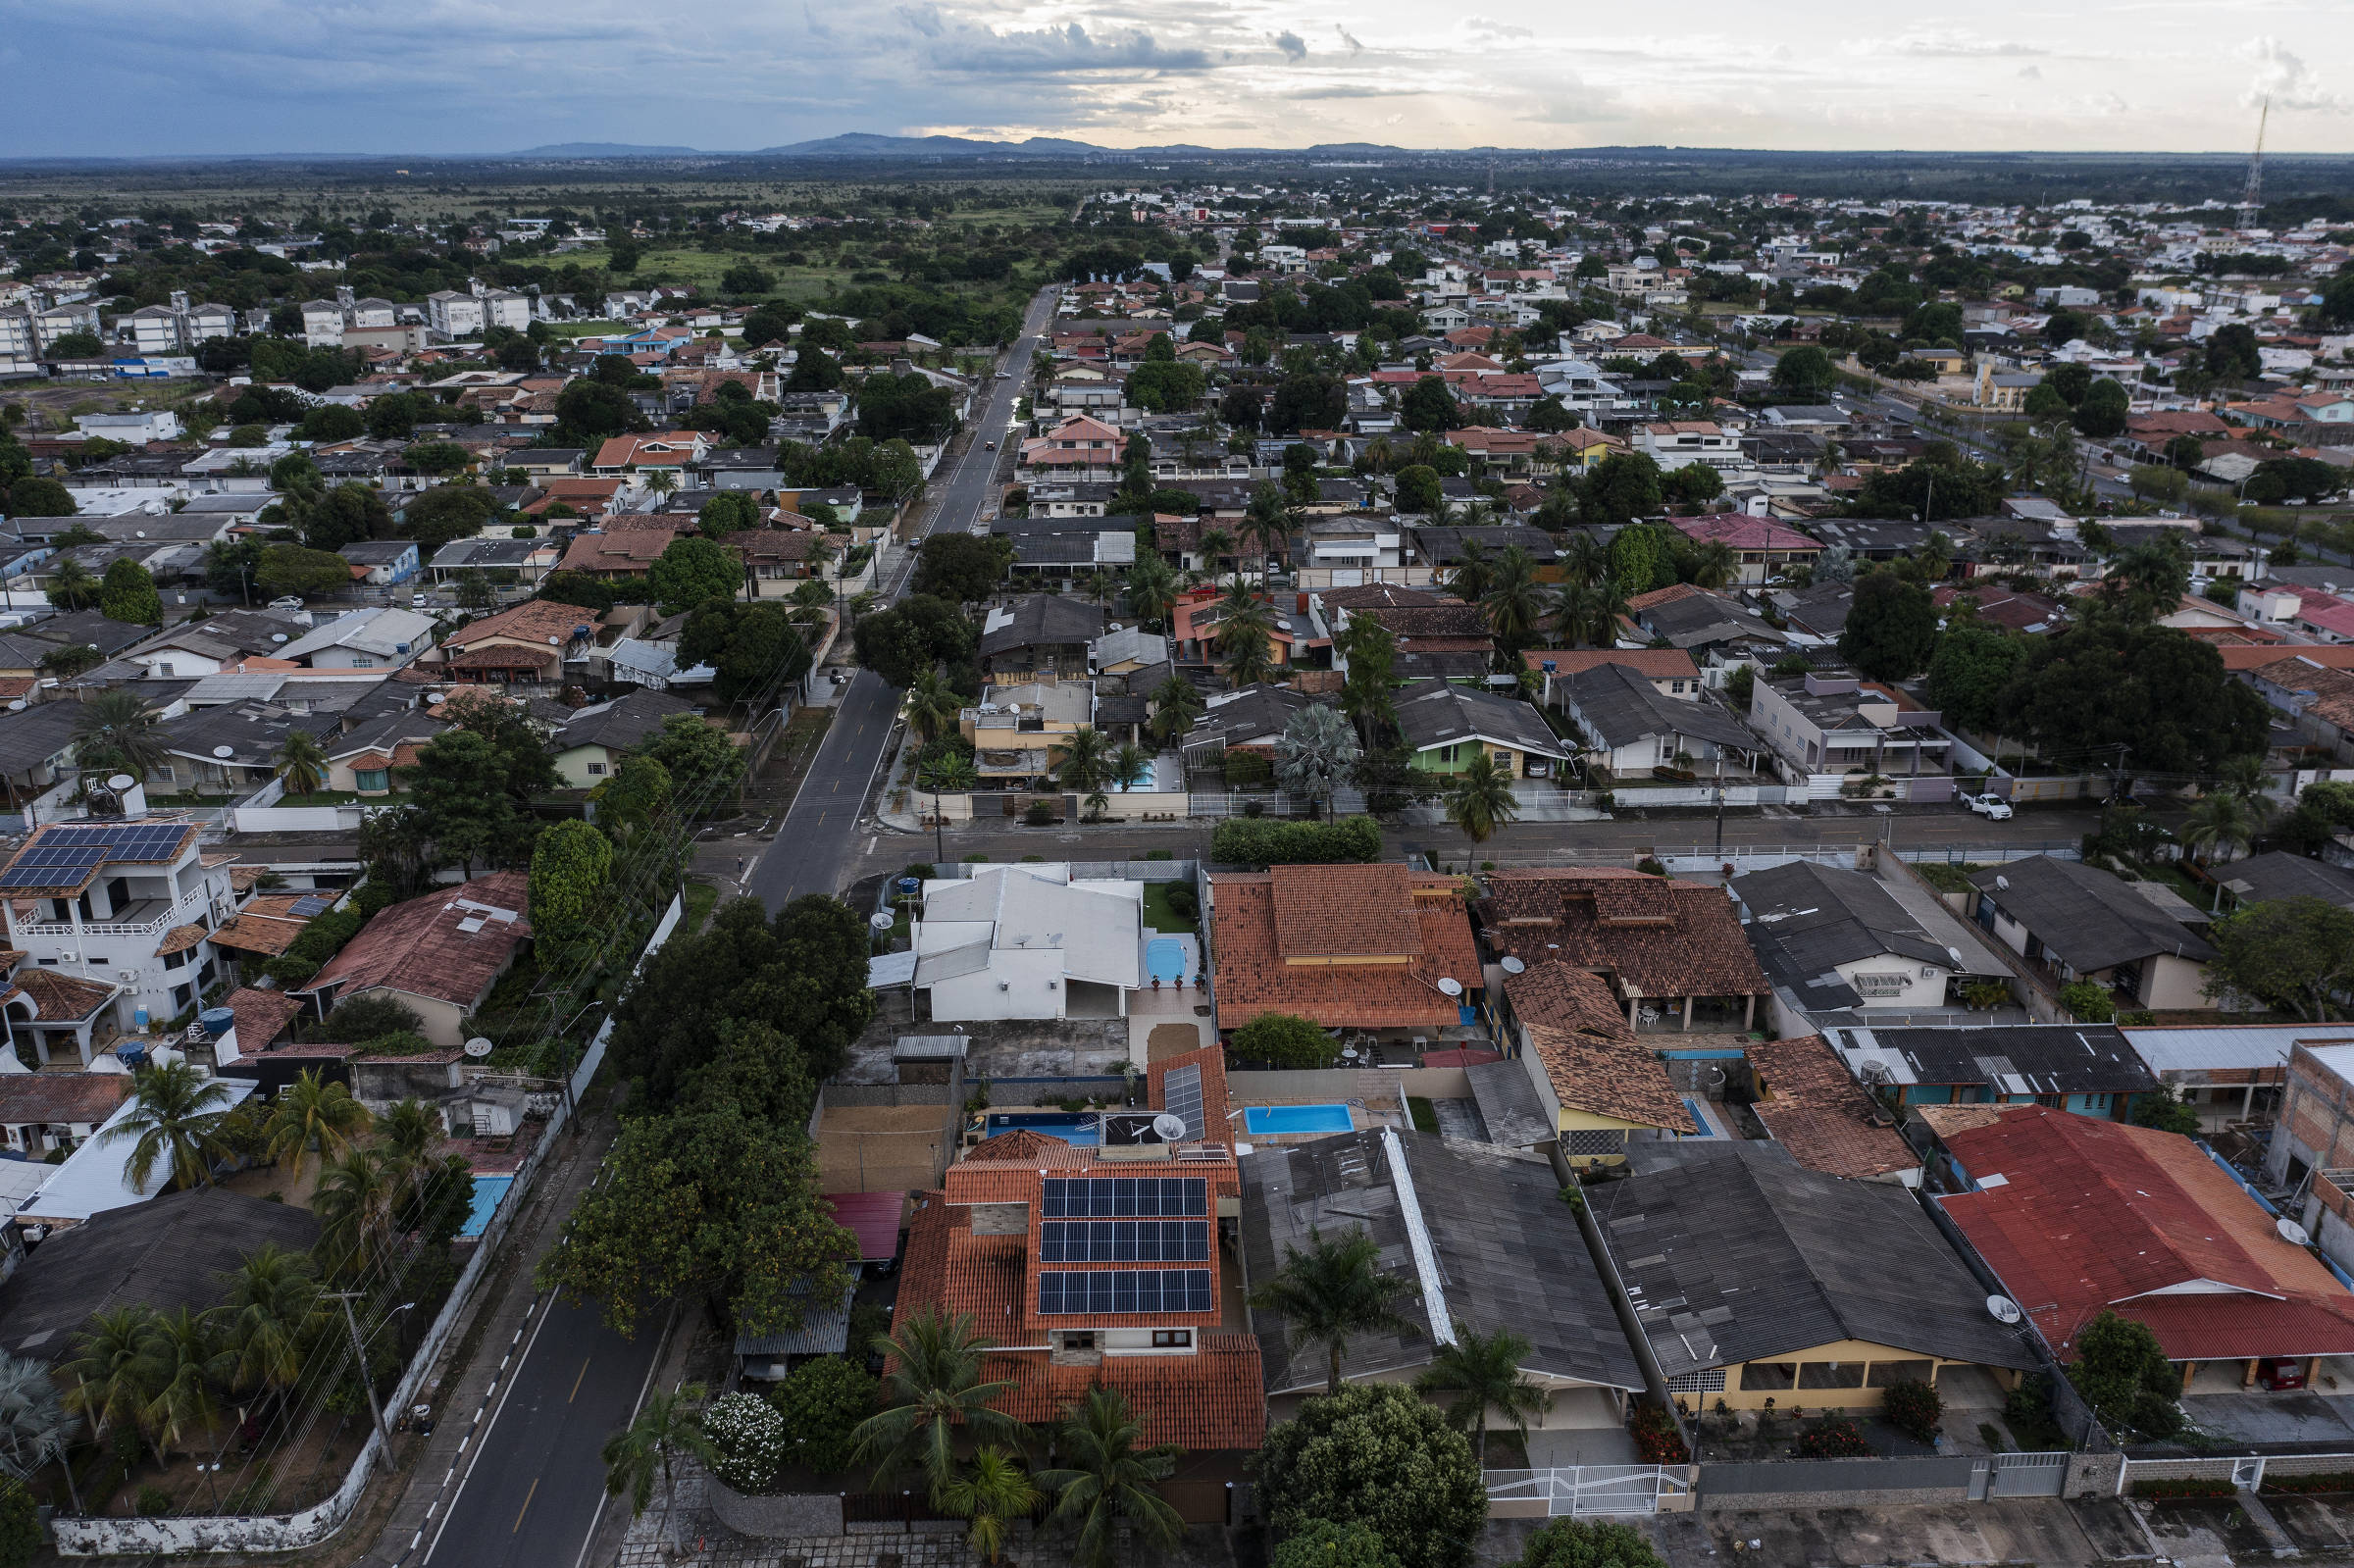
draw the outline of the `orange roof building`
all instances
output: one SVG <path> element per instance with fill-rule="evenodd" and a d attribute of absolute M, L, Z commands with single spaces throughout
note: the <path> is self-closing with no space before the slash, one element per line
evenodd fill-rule
<path fill-rule="evenodd" d="M 1226 1034 L 1268 1012 L 1302 1016 L 1327 1028 L 1426 1035 L 1458 1023 L 1481 982 L 1481 968 L 1458 880 L 1392 864 L 1272 867 L 1268 872 L 1222 875 L 1210 878 L 1213 986 L 1218 1029 Z"/>

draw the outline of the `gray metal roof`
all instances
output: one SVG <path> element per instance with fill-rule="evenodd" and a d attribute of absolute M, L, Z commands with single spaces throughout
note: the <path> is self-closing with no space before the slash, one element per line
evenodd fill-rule
<path fill-rule="evenodd" d="M 1476 738 L 1501 743 L 1550 758 L 1566 758 L 1569 749 L 1533 706 L 1523 701 L 1434 679 L 1408 684 L 1396 693 L 1393 707 L 1407 747 L 1416 751 Z"/>
<path fill-rule="evenodd" d="M 1604 746 L 1612 749 L 1658 735 L 1698 740 L 1747 753 L 1766 750 L 1766 742 L 1706 692 L 1685 699 L 1663 694 L 1650 679 L 1620 664 L 1601 664 L 1556 679 L 1581 723 L 1594 733 Z"/>
<path fill-rule="evenodd" d="M 76 721 L 81 710 L 78 702 L 53 701 L 15 712 L 0 713 L 0 775 L 17 776 L 48 763 L 74 745 Z"/>
<path fill-rule="evenodd" d="M 1510 1059 L 1469 1066 L 1466 1070 L 1475 1102 L 1491 1141 L 1505 1147 L 1524 1148 L 1554 1140 L 1560 1134 L 1554 1118 L 1539 1096 L 1524 1060 Z"/>
<path fill-rule="evenodd" d="M 1276 1273 L 1287 1246 L 1305 1245 L 1311 1228 L 1331 1237 L 1362 1228 L 1380 1248 L 1379 1268 L 1410 1285 L 1399 1304 L 1411 1332 L 1353 1337 L 1343 1362 L 1344 1377 L 1361 1378 L 1417 1369 L 1431 1360 L 1434 1331 L 1460 1323 L 1482 1333 L 1509 1326 L 1532 1341 L 1526 1369 L 1612 1388 L 1640 1389 L 1644 1381 L 1608 1291 L 1549 1164 L 1536 1158 L 1418 1133 L 1365 1132 L 1254 1153 L 1243 1159 L 1243 1248 L 1247 1277 L 1255 1285 Z M 1324 1346 L 1296 1340 L 1280 1314 L 1254 1313 L 1268 1392 L 1323 1388 L 1326 1360 Z M 1390 1164 L 1393 1145 L 1405 1154 L 1404 1182 Z M 1434 1325 L 1431 1297 L 1440 1296 L 1445 1319 Z M 1410 1219 L 1404 1205 L 1407 1188 L 1413 1196 Z"/>
<path fill-rule="evenodd" d="M 2105 1025 L 1969 1025 L 1828 1030 L 1825 1037 L 1861 1078 L 1865 1061 L 1879 1061 L 1893 1082 L 1936 1086 L 1984 1086 L 1998 1095 L 2048 1095 L 2085 1093 L 2139 1093 L 2157 1088 L 2157 1083 L 2120 1031 Z"/>
<path fill-rule="evenodd" d="M 2273 851 L 2230 864 L 2221 876 L 2222 885 L 2246 904 L 2299 896 L 2317 897 L 2340 908 L 2354 908 L 2354 871 L 2283 851 Z"/>
<path fill-rule="evenodd" d="M 1827 966 L 1890 953 L 1950 969 L 1962 969 L 1963 963 L 1902 907 L 1874 876 L 1802 860 L 1734 878 L 1728 887 L 1747 909 L 1753 945 L 1773 938 L 1802 965 Z"/>
<path fill-rule="evenodd" d="M 842 1354 L 848 1346 L 850 1305 L 855 1292 L 855 1284 L 844 1290 L 839 1304 L 827 1304 L 807 1309 L 799 1328 L 766 1336 L 739 1335 L 735 1348 L 738 1356 L 762 1356 Z"/>
<path fill-rule="evenodd" d="M 1979 870 L 1969 879 L 2056 957 L 2080 974 L 2098 973 L 2122 963 L 2167 953 L 2204 964 L 2217 956 L 2215 948 L 2200 935 L 2115 875 L 2080 863 L 2041 855 Z"/>
<path fill-rule="evenodd" d="M 1727 1140 L 1631 1144 L 1637 1176 L 1587 1189 L 1593 1216 L 1662 1370 L 1667 1376 L 1753 1360 L 1770 1360 L 1849 1339 L 1988 1365 L 2029 1369 L 2035 1362 L 2020 1334 L 1987 1315 L 1984 1291 L 1904 1188 L 1833 1177 L 1798 1166 L 1779 1144 Z"/>

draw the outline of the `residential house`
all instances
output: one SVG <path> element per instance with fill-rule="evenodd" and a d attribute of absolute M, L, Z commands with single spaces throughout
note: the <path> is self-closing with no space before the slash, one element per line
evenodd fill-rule
<path fill-rule="evenodd" d="M 211 675 L 254 657 L 283 658 L 283 649 L 314 630 L 308 612 L 289 613 L 262 610 L 222 611 L 200 622 L 187 623 L 153 633 L 110 622 L 107 628 L 86 628 L 93 634 L 110 636 L 112 647 L 93 642 L 104 652 L 137 666 L 147 679 L 185 679 Z M 38 623 L 26 629 L 26 634 L 39 635 L 52 624 Z M 79 624 L 69 633 L 78 638 L 86 629 Z"/>
<path fill-rule="evenodd" d="M 1719 888 L 1612 868 L 1570 871 L 1499 871 L 1485 875 L 1487 892 L 1475 905 L 1489 949 L 1530 967 L 1557 960 L 1605 978 L 1630 1025 L 1655 1026 L 1680 1011 L 1680 1029 L 1690 1032 L 1696 1017 L 1713 1026 L 1728 1028 L 1736 1015 L 1744 1032 L 1756 1027 L 1756 1001 L 1771 993 L 1726 894 Z"/>
<path fill-rule="evenodd" d="M 2070 1359 L 2087 1326 L 2109 1312 L 2149 1328 L 2167 1360 L 2180 1368 L 2182 1393 L 2234 1392 L 2254 1386 L 2265 1363 L 2286 1360 L 2309 1379 L 2319 1357 L 2354 1352 L 2354 1296 L 2308 1248 L 2280 1236 L 2274 1216 L 2196 1143 L 2175 1134 L 2021 1107 L 1941 1134 L 1958 1189 L 1935 1200 L 2057 1355 Z"/>
<path fill-rule="evenodd" d="M 2157 1079 L 2197 1114 L 2205 1134 L 2272 1128 L 2278 1117 L 2292 1050 L 2300 1041 L 2328 1039 L 2332 1032 L 2325 1025 L 2202 1025 L 2124 1026 L 2120 1030 Z"/>
<path fill-rule="evenodd" d="M 1963 1025 L 1883 1026 L 1825 1029 L 1825 1037 L 1861 1083 L 1904 1108 L 1944 1105 L 2039 1104 L 2093 1118 L 2125 1120 L 2142 1097 L 2157 1092 L 2157 1081 L 2119 1031 L 2106 1025 Z"/>
<path fill-rule="evenodd" d="M 1077 481 L 1116 481 L 1128 439 L 1117 427 L 1084 415 L 1062 420 L 1044 434 L 1021 441 L 1016 477 L 1022 480 L 1046 476 Z"/>
<path fill-rule="evenodd" d="M 1399 1043 L 1427 1039 L 1461 1024 L 1483 978 L 1458 880 L 1391 864 L 1272 867 L 1266 872 L 1212 875 L 1208 883 L 1216 1027 L 1224 1037 L 1266 1012 L 1305 1017 L 1328 1029 L 1364 1034 Z"/>
<path fill-rule="evenodd" d="M 2276 850 L 2228 863 L 2215 873 L 2222 889 L 2230 895 L 2230 909 L 2290 897 L 2314 897 L 2341 909 L 2354 909 L 2354 870 L 2285 851 Z"/>
<path fill-rule="evenodd" d="M 975 763 L 983 788 L 1024 788 L 1049 778 L 1061 763 L 1065 739 L 1079 728 L 1092 727 L 1096 709 L 1093 683 L 1083 680 L 1049 680 L 1025 683 L 992 683 L 984 686 L 980 703 L 959 713 L 959 733 L 975 745 Z"/>
<path fill-rule="evenodd" d="M 1325 619 L 1336 640 L 1356 617 L 1364 616 L 1390 632 L 1394 645 L 1392 674 L 1399 682 L 1429 678 L 1453 681 L 1484 681 L 1494 658 L 1493 631 L 1479 608 L 1426 589 L 1387 582 L 1320 589 L 1311 595 L 1311 612 Z M 1346 661 L 1335 651 L 1336 668 L 1346 669 Z"/>
<path fill-rule="evenodd" d="M 437 290 L 427 296 L 428 327 L 444 341 L 480 338 L 486 321 L 482 302 L 470 293 L 453 290 Z"/>
<path fill-rule="evenodd" d="M 1966 1005 L 1969 987 L 1990 980 L 2008 986 L 2012 972 L 1934 893 L 1900 869 L 1889 879 L 1810 860 L 1795 860 L 1773 868 L 1742 874 L 1727 884 L 1761 963 L 1776 987 L 1776 1025 L 1783 1033 L 1806 1033 L 1806 1020 L 1826 1013 L 1861 1013 L 1853 1021 L 1865 1024 L 1873 1010 L 1919 1011 Z"/>
<path fill-rule="evenodd" d="M 2217 954 L 2203 933 L 2210 918 L 2162 882 L 2127 882 L 2104 870 L 2040 855 L 1970 873 L 1976 923 L 2025 961 L 2025 968 L 2047 991 L 2085 979 L 2115 991 L 2119 1005 L 2139 1009 L 2206 1009 L 2217 1005 L 2205 992 L 2206 965 Z"/>
<path fill-rule="evenodd" d="M 1213 589 L 1197 587 L 1181 596 L 1175 606 L 1169 633 L 1176 662 L 1187 664 L 1215 664 L 1224 655 L 1219 631 L 1229 612 L 1223 596 Z M 1267 620 L 1266 651 L 1269 662 L 1280 669 L 1291 665 L 1307 631 L 1305 618 L 1290 608 L 1292 595 L 1261 597 Z"/>
<path fill-rule="evenodd" d="M 615 477 L 659 468 L 681 473 L 701 462 L 710 449 L 708 434 L 694 430 L 668 430 L 612 436 L 602 443 L 589 466 L 590 472 L 603 477 Z"/>
<path fill-rule="evenodd" d="M 529 538 L 470 538 L 451 541 L 435 553 L 430 565 L 435 583 L 448 583 L 468 571 L 482 571 L 491 583 L 514 583 L 532 587 L 557 567 L 567 543 L 552 537 L 541 536 Z"/>
<path fill-rule="evenodd" d="M 1148 632 L 1137 627 L 1116 628 L 1089 645 L 1089 668 L 1100 676 L 1123 676 L 1168 664 L 1170 655 L 1167 638 L 1157 633 Z"/>
<path fill-rule="evenodd" d="M 1068 865 L 1025 865 L 980 870 L 971 878 L 929 881 L 924 887 L 922 915 L 913 923 L 914 988 L 925 995 L 934 1022 L 1008 1019 L 1114 1018 L 1127 1016 L 1129 993 L 1144 982 L 1143 883 L 1125 880 L 1072 880 Z"/>
<path fill-rule="evenodd" d="M 652 526 L 637 526 L 642 519 L 634 516 L 604 518 L 604 527 L 588 530 L 576 534 L 566 549 L 558 569 L 605 578 L 644 579 L 653 564 L 679 535 L 686 519 L 649 521 Z"/>
<path fill-rule="evenodd" d="M 522 684 L 553 684 L 562 682 L 565 661 L 586 647 L 592 636 L 597 612 L 552 600 L 529 600 L 447 633 L 436 647 L 424 657 L 427 668 L 460 682 Z"/>
<path fill-rule="evenodd" d="M 1675 519 L 1676 530 L 1698 543 L 1723 542 L 1732 552 L 1737 568 L 1735 582 L 1757 586 L 1784 577 L 1792 568 L 1813 566 L 1825 547 L 1817 540 L 1785 525 L 1767 518 L 1715 513 L 1706 517 Z"/>
<path fill-rule="evenodd" d="M 406 582 L 417 575 L 421 567 L 419 545 L 413 540 L 390 539 L 361 541 L 343 546 L 336 552 L 352 567 L 355 580 L 374 585 L 391 585 Z"/>
<path fill-rule="evenodd" d="M 1739 1140 L 1706 1140 L 1643 1147 L 1633 1177 L 1588 1189 L 1588 1204 L 1605 1252 L 1669 1394 L 1690 1414 L 1719 1407 L 1867 1411 L 1879 1407 L 1890 1385 L 1919 1381 L 1938 1390 L 1947 1407 L 1990 1407 L 2037 1362 L 2023 1339 L 1986 1313 L 1985 1292 L 1908 1192 L 1891 1184 L 1844 1179 L 1799 1165 L 1783 1146 Z"/>
<path fill-rule="evenodd" d="M 1633 450 L 1652 459 L 1664 474 L 1698 463 L 1723 472 L 1751 466 L 1738 434 L 1711 421 L 1674 421 L 1637 425 L 1632 432 Z"/>
<path fill-rule="evenodd" d="M 39 1162 L 58 1149 L 69 1153 L 90 1138 L 114 1113 L 131 1089 L 131 1075 L 121 1072 L 38 1072 L 18 1053 L 11 1056 L 12 1068 L 0 1063 L 0 1156 Z"/>
<path fill-rule="evenodd" d="M 1314 696 L 1295 686 L 1254 683 L 1207 695 L 1205 709 L 1189 731 L 1175 739 L 1189 770 L 1221 766 L 1223 757 L 1236 752 L 1250 752 L 1272 764 L 1277 742 L 1294 714 L 1318 702 Z"/>
<path fill-rule="evenodd" d="M 1761 675 L 1788 650 L 1792 638 L 1728 596 L 1686 583 L 1676 583 L 1630 597 L 1627 610 L 1641 637 L 1686 651 L 1701 665 L 1704 681 L 1713 687 L 1721 686 L 1739 665 L 1748 664 Z"/>
<path fill-rule="evenodd" d="M 667 691 L 641 688 L 611 700 L 577 709 L 548 741 L 552 761 L 566 788 L 590 789 L 618 771 L 623 758 L 660 733 L 670 717 L 696 712 L 692 705 Z"/>
<path fill-rule="evenodd" d="M 1526 1450 L 1532 1465 L 1633 1463 L 1635 1449 L 1624 1426 L 1630 1400 L 1643 1393 L 1644 1375 L 1617 1320 L 1612 1297 L 1569 1211 L 1559 1201 L 1559 1179 L 1543 1160 L 1411 1131 L 1382 1130 L 1255 1150 L 1242 1160 L 1241 1254 L 1248 1281 L 1272 1279 L 1290 1251 L 1320 1236 L 1328 1240 L 1362 1234 L 1379 1249 L 1378 1272 L 1403 1284 L 1396 1302 L 1403 1329 L 1350 1337 L 1340 1366 L 1344 1383 L 1409 1382 L 1467 1327 L 1510 1328 L 1526 1342 L 1517 1369 L 1543 1395 L 1527 1420 Z M 1285 1420 L 1327 1385 L 1328 1348 L 1278 1312 L 1261 1309 L 1253 1314 L 1270 1415 Z"/>
<path fill-rule="evenodd" d="M 305 1255 L 319 1239 L 319 1220 L 306 1208 L 205 1185 L 175 1192 L 152 1186 L 146 1194 L 126 1189 L 120 1178 L 132 1141 L 90 1148 L 71 1180 L 61 1166 L 35 1198 L 45 1215 L 19 1214 L 19 1225 L 47 1224 L 52 1232 L 0 1289 L 0 1346 L 44 1367 L 56 1367 L 77 1355 L 83 1327 L 97 1314 L 128 1309 L 202 1314 L 221 1303 L 221 1279 L 253 1254 L 274 1245 L 289 1255 Z M 236 1084 L 232 1092 L 240 1102 L 251 1092 L 250 1085 Z"/>
<path fill-rule="evenodd" d="M 1701 1129 L 1657 1053 L 1642 1044 L 1605 979 L 1559 957 L 1528 963 L 1516 959 L 1502 972 L 1507 1033 L 1516 1054 L 1512 1063 L 1527 1079 L 1560 1160 L 1571 1167 L 1623 1163 L 1629 1142 L 1696 1135 Z"/>
<path fill-rule="evenodd" d="M 1749 1108 L 1766 1132 L 1801 1166 L 1835 1177 L 1918 1186 L 1921 1160 L 1896 1128 L 1896 1118 L 1860 1084 L 1819 1034 L 1796 1034 L 1748 1045 L 1745 1063 L 1754 1096 Z"/>
<path fill-rule="evenodd" d="M 66 778 L 77 740 L 78 703 L 50 702 L 0 712 L 0 780 L 10 811 L 20 813 Z M 24 677 L 28 689 L 32 678 Z"/>
<path fill-rule="evenodd" d="M 417 765 L 419 747 L 429 743 L 449 727 L 446 721 L 418 708 L 404 708 L 351 725 L 341 733 L 321 737 L 330 761 L 327 788 L 373 796 L 385 795 L 395 787 L 395 771 Z"/>
<path fill-rule="evenodd" d="M 1681 698 L 1698 692 L 1703 685 L 1700 670 L 1689 653 L 1679 649 L 1640 649 L 1601 648 L 1593 649 L 1528 649 L 1522 653 L 1523 666 L 1542 677 L 1537 698 L 1544 706 L 1559 707 L 1567 679 L 1602 665 L 1618 665 L 1647 680 L 1661 695 Z"/>
<path fill-rule="evenodd" d="M 401 1003 L 420 1017 L 419 1032 L 436 1046 L 453 1051 L 465 1038 L 467 1018 L 480 1010 L 532 934 L 528 919 L 528 874 L 521 869 L 494 873 L 391 905 L 379 913 L 296 994 L 312 999 L 323 1011 L 359 996 L 382 995 Z"/>
<path fill-rule="evenodd" d="M 241 795 L 277 778 L 279 754 L 296 730 L 320 739 L 336 729 L 337 719 L 331 713 L 298 713 L 289 705 L 264 699 L 229 701 L 190 709 L 155 725 L 155 734 L 170 760 L 148 771 L 149 784 L 161 781 L 179 794 Z"/>
<path fill-rule="evenodd" d="M 1719 773 L 1728 760 L 1739 770 L 1753 770 L 1765 743 L 1715 699 L 1702 692 L 1700 680 L 1670 677 L 1668 684 L 1686 687 L 1685 695 L 1663 695 L 1661 683 L 1617 661 L 1595 661 L 1574 674 L 1548 676 L 1548 687 L 1585 738 L 1579 754 L 1588 769 L 1615 780 L 1646 776 L 1661 766 Z M 1660 650 L 1689 665 L 1689 656 L 1677 650 Z"/>
<path fill-rule="evenodd" d="M 1838 672 L 1811 672 L 1802 677 L 1753 682 L 1750 725 L 1783 762 L 1786 776 L 1796 784 L 1817 776 L 1861 775 L 1873 777 L 1944 775 L 1951 741 L 1942 732 L 1942 714 L 1922 707 L 1903 688 Z"/>
<path fill-rule="evenodd" d="M 21 1055 L 28 1046 L 41 1066 L 66 1059 L 85 1068 L 107 1037 L 170 1020 L 188 1009 L 218 973 L 208 933 L 234 915 L 235 901 L 226 864 L 208 865 L 198 848 L 198 828 L 183 821 L 133 818 L 52 823 L 35 829 L 0 873 L 0 912 L 6 922 L 13 986 L 4 1003 Z"/>
<path fill-rule="evenodd" d="M 1106 617 L 1101 607 L 1068 595 L 1030 594 L 988 608 L 975 655 L 984 676 L 1052 674 L 1079 677 L 1090 673 L 1089 647 L 1106 632 Z"/>
<path fill-rule="evenodd" d="M 1411 683 L 1394 693 L 1393 707 L 1405 746 L 1420 770 L 1445 775 L 1463 772 L 1474 757 L 1486 754 L 1509 779 L 1548 777 L 1570 757 L 1570 747 L 1556 734 L 1540 711 L 1519 698 L 1434 678 Z"/>
<path fill-rule="evenodd" d="M 430 646 L 437 625 L 434 617 L 411 609 L 385 607 L 355 610 L 325 622 L 313 631 L 279 649 L 274 656 L 318 670 L 390 670 L 408 665 Z"/>
<path fill-rule="evenodd" d="M 1353 585 L 1400 574 L 1407 563 L 1406 532 L 1393 515 L 1346 510 L 1338 514 L 1308 519 L 1293 541 L 1291 552 L 1297 584 L 1303 588 Z"/>
<path fill-rule="evenodd" d="M 1412 529 L 1415 545 L 1423 561 L 1448 576 L 1465 559 L 1466 547 L 1475 546 L 1492 564 L 1509 549 L 1518 548 L 1532 560 L 1539 581 L 1558 582 L 1559 536 L 1541 528 L 1514 525 L 1472 527 L 1422 525 Z"/>

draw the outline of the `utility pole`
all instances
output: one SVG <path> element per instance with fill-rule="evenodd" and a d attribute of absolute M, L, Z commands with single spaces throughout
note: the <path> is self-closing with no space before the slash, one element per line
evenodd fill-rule
<path fill-rule="evenodd" d="M 329 1293 L 341 1303 L 357 1364 L 357 1369 L 377 1433 L 388 1458 L 389 1456 L 389 1434 L 366 1365 L 364 1348 L 351 1304 L 358 1291 L 340 1291 Z"/>

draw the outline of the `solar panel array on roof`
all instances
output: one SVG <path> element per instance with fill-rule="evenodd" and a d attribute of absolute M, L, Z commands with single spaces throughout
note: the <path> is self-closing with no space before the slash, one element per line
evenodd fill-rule
<path fill-rule="evenodd" d="M 1200 1065 L 1190 1065 L 1166 1072 L 1163 1085 L 1164 1107 L 1167 1112 L 1181 1118 L 1185 1124 L 1187 1139 L 1197 1141 L 1205 1138 L 1203 1100 Z"/>
<path fill-rule="evenodd" d="M 295 917 L 310 918 L 328 912 L 333 905 L 336 895 L 313 893 L 303 896 L 289 906 L 288 914 Z"/>
<path fill-rule="evenodd" d="M 75 885 L 99 866 L 111 861 L 164 861 L 176 856 L 186 831 L 185 824 L 141 823 L 97 825 L 62 825 L 48 829 L 0 875 L 0 888 Z"/>
<path fill-rule="evenodd" d="M 1080 1179 L 1047 1179 L 1043 1184 L 1042 1217 L 1050 1218 L 1164 1216 L 1206 1216 L 1206 1180 L 1200 1178 L 1084 1178 Z"/>
<path fill-rule="evenodd" d="M 1209 1271 L 1201 1269 L 1041 1273 L 1039 1280 L 1039 1311 L 1043 1315 L 1206 1312 L 1213 1306 Z"/>
<path fill-rule="evenodd" d="M 1112 1262 L 1203 1262 L 1209 1258 L 1207 1221 L 1146 1221 L 1049 1222 L 1044 1224 L 1039 1256 L 1044 1263 Z"/>

